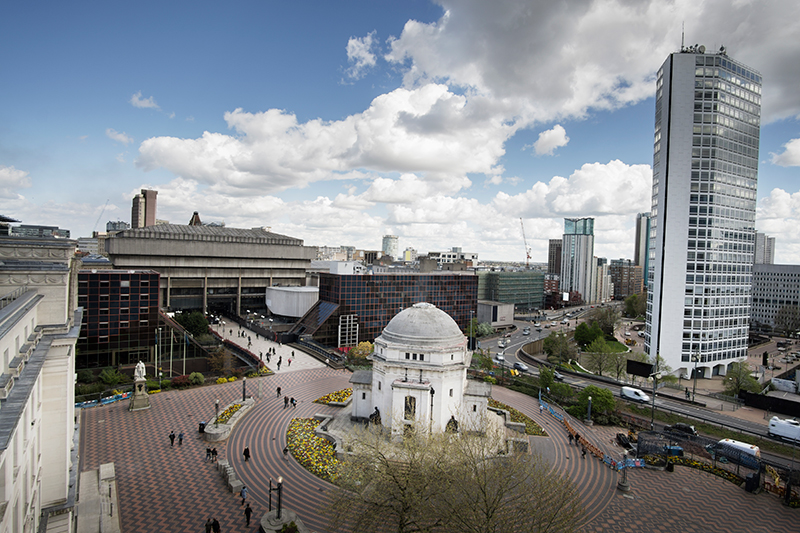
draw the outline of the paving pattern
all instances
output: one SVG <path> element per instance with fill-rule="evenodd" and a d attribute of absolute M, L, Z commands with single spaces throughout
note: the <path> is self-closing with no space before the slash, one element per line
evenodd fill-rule
<path fill-rule="evenodd" d="M 199 437 L 198 422 L 212 420 L 217 397 L 224 406 L 242 397 L 242 382 L 151 395 L 151 410 L 130 413 L 125 402 L 83 410 L 82 427 L 81 471 L 98 468 L 100 463 L 115 462 L 123 531 L 150 532 L 201 531 L 206 518 L 214 516 L 221 522 L 223 532 L 257 530 L 258 517 L 267 511 L 269 479 L 284 476 L 283 505 L 295 510 L 312 531 L 325 532 L 325 519 L 318 514 L 329 485 L 306 472 L 291 457 L 284 459 L 285 432 L 291 418 L 332 412 L 339 408 L 310 403 L 321 395 L 347 387 L 350 373 L 326 368 L 301 368 L 271 376 L 248 380 L 248 393 L 260 396 L 253 408 L 243 417 L 226 443 L 216 443 L 220 459 L 227 459 L 248 488 L 255 518 L 247 529 L 238 497 L 228 492 L 214 465 L 205 462 L 206 443 Z M 564 427 L 547 413 L 540 414 L 536 399 L 496 386 L 493 397 L 531 416 L 547 430 L 549 437 L 531 437 L 532 447 L 553 465 L 553 470 L 575 481 L 586 509 L 582 532 L 704 532 L 711 531 L 797 533 L 800 511 L 782 506 L 776 497 L 762 493 L 755 496 L 713 475 L 678 466 L 673 473 L 636 469 L 629 472 L 630 493 L 624 494 L 616 489 L 618 475 L 588 454 L 583 460 L 576 445 L 569 445 Z M 614 429 L 595 427 L 581 429 L 581 434 L 609 454 L 621 453 L 613 443 Z M 274 390 L 277 386 L 299 401 L 297 407 L 284 409 Z M 170 430 L 185 433 L 183 445 L 170 447 L 168 437 Z M 241 453 L 245 446 L 250 447 L 252 459 L 245 464 Z"/>

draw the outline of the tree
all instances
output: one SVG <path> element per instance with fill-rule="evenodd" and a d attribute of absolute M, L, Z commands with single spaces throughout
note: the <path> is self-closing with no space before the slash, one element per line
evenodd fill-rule
<path fill-rule="evenodd" d="M 208 322 L 205 316 L 200 311 L 194 311 L 190 313 L 182 312 L 174 314 L 174 320 L 184 328 L 187 332 L 196 337 L 203 335 L 208 333 Z"/>
<path fill-rule="evenodd" d="M 386 530 L 404 533 L 419 532 L 532 532 L 575 532 L 582 517 L 582 507 L 574 484 L 565 477 L 553 472 L 539 456 L 525 453 L 506 455 L 504 435 L 490 432 L 483 436 L 471 433 L 420 435 L 412 432 L 393 444 L 378 428 L 353 433 L 344 446 L 352 451 L 339 466 L 339 475 L 323 513 L 330 518 L 329 529 L 333 531 L 369 531 Z"/>
<path fill-rule="evenodd" d="M 578 393 L 577 401 L 580 408 L 580 413 L 586 413 L 588 409 L 588 398 L 592 396 L 592 412 L 600 414 L 608 414 L 616 411 L 616 401 L 610 390 L 592 385 L 591 384 Z"/>
<path fill-rule="evenodd" d="M 800 331 L 800 309 L 798 306 L 790 305 L 786 305 L 777 312 L 774 319 L 775 326 L 775 330 L 780 331 L 784 336 L 788 337 L 793 336 L 796 332 Z"/>
<path fill-rule="evenodd" d="M 478 324 L 477 329 L 478 336 L 481 337 L 487 336 L 493 334 L 495 330 L 490 323 L 485 322 Z"/>
<path fill-rule="evenodd" d="M 614 307 L 608 306 L 604 307 L 596 308 L 590 317 L 591 321 L 596 322 L 605 335 L 609 336 L 613 336 L 617 324 L 620 319 L 620 315 Z"/>
<path fill-rule="evenodd" d="M 612 350 L 608 345 L 604 338 L 600 337 L 591 342 L 582 353 L 582 358 L 586 365 L 587 369 L 601 376 L 602 376 L 604 371 L 610 370 L 612 366 Z"/>
<path fill-rule="evenodd" d="M 371 354 L 374 350 L 374 347 L 372 343 L 368 341 L 362 341 L 356 346 L 351 349 L 348 353 L 349 356 L 355 358 L 365 358 Z"/>
<path fill-rule="evenodd" d="M 735 362 L 730 365 L 725 378 L 725 393 L 731 396 L 738 397 L 739 392 L 742 390 L 755 393 L 759 392 L 761 388 L 758 381 L 751 375 L 752 370 L 747 362 Z"/>
<path fill-rule="evenodd" d="M 591 326 L 585 322 L 581 322 L 576 328 L 574 334 L 574 338 L 577 345 L 583 348 L 596 339 L 604 337 L 604 333 L 596 322 L 592 322 Z"/>
<path fill-rule="evenodd" d="M 646 310 L 646 297 L 644 293 L 631 295 L 624 300 L 625 308 L 625 316 L 631 318 L 637 318 L 645 316 Z"/>
<path fill-rule="evenodd" d="M 547 355 L 555 358 L 560 362 L 565 362 L 574 357 L 576 353 L 575 349 L 569 342 L 565 333 L 552 332 L 543 342 L 543 350 Z"/>
<path fill-rule="evenodd" d="M 627 363 L 628 357 L 626 352 L 612 352 L 610 355 L 609 362 L 610 372 L 618 381 L 622 380 L 627 371 Z"/>

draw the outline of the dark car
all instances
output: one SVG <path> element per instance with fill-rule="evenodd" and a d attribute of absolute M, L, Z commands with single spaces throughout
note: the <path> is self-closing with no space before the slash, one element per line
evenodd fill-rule
<path fill-rule="evenodd" d="M 681 433 L 693 436 L 697 436 L 698 434 L 694 426 L 688 424 L 682 423 L 677 423 L 665 427 L 665 432 Z"/>
<path fill-rule="evenodd" d="M 521 372 L 527 372 L 528 370 L 528 366 L 521 362 L 515 362 L 513 366 L 513 368 Z"/>

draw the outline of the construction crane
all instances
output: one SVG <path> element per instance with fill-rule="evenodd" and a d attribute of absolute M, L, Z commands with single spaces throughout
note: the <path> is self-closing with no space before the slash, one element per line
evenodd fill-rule
<path fill-rule="evenodd" d="M 531 257 L 531 250 L 527 243 L 526 237 L 525 235 L 523 218 L 520 216 L 520 221 L 522 232 L 523 240 L 525 248 L 526 256 L 526 269 L 529 269 L 529 264 Z"/>
<path fill-rule="evenodd" d="M 93 229 L 93 233 L 96 232 L 98 224 L 99 224 L 100 220 L 108 205 L 111 199 L 107 199 L 104 206 L 99 215 Z"/>

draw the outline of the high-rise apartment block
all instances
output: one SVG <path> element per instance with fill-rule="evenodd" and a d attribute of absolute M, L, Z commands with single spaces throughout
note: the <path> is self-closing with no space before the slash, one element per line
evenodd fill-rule
<path fill-rule="evenodd" d="M 548 268 L 547 273 L 560 275 L 561 269 L 561 264 L 562 246 L 563 242 L 562 239 L 549 239 L 548 254 Z"/>
<path fill-rule="evenodd" d="M 614 299 L 619 300 L 623 300 L 628 297 L 635 294 L 639 294 L 643 292 L 643 267 L 635 264 L 633 260 L 627 259 L 610 260 L 609 268 L 614 294 Z"/>
<path fill-rule="evenodd" d="M 730 364 L 747 356 L 747 347 L 754 248 L 761 93 L 761 76 L 752 69 L 728 58 L 723 47 L 718 53 L 705 53 L 705 47 L 697 46 L 670 55 L 657 72 L 653 178 L 645 346 L 651 358 L 659 354 L 676 373 L 689 374 L 697 363 L 699 375 L 725 374 Z"/>
<path fill-rule="evenodd" d="M 383 255 L 391 256 L 395 260 L 399 259 L 399 255 L 398 236 L 394 235 L 384 235 L 382 241 L 382 249 Z"/>
<path fill-rule="evenodd" d="M 132 201 L 132 205 L 131 228 L 135 229 L 152 226 L 156 224 L 156 217 L 157 191 L 142 189 L 140 194 L 135 196 Z"/>
<path fill-rule="evenodd" d="M 593 254 L 594 250 L 594 237 L 593 232 L 594 218 L 582 218 L 580 219 L 565 219 L 565 230 L 562 240 L 561 270 L 559 291 L 563 293 L 576 291 L 580 294 L 584 302 L 591 303 L 593 294 L 593 273 L 595 262 Z"/>
<path fill-rule="evenodd" d="M 756 232 L 755 239 L 755 251 L 754 260 L 755 264 L 774 264 L 775 238 L 773 237 L 768 237 L 765 233 Z"/>
<path fill-rule="evenodd" d="M 647 272 L 648 260 L 648 244 L 650 229 L 650 213 L 638 213 L 636 219 L 635 248 L 633 262 L 636 265 L 643 267 L 644 272 Z"/>

